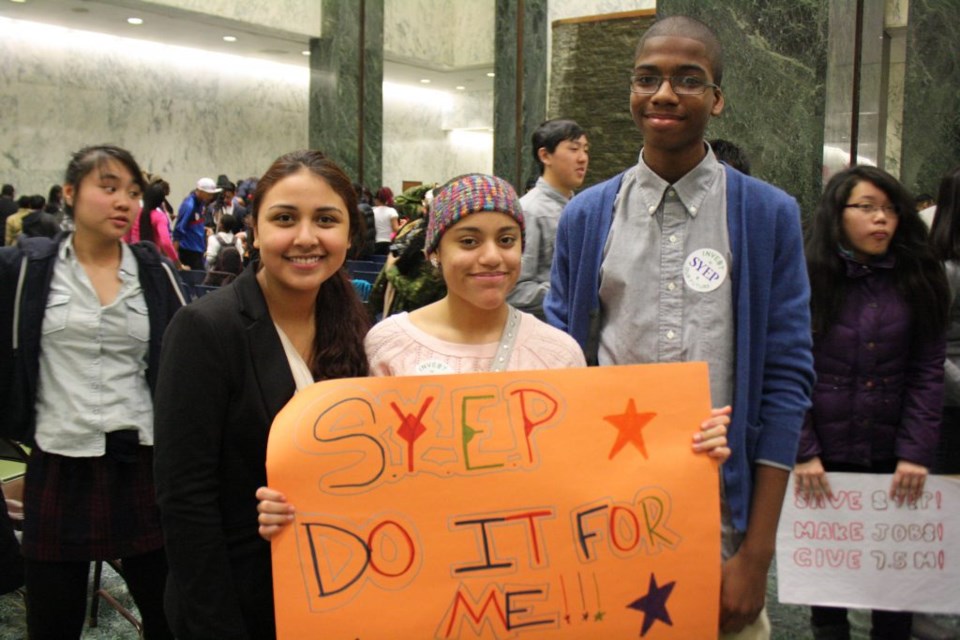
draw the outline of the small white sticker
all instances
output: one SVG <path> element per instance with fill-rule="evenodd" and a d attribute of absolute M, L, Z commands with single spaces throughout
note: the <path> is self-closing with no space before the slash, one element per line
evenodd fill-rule
<path fill-rule="evenodd" d="M 692 290 L 699 292 L 710 292 L 716 290 L 726 279 L 728 271 L 728 265 L 723 255 L 714 249 L 704 248 L 692 252 L 685 260 L 683 274 L 686 285 Z"/>

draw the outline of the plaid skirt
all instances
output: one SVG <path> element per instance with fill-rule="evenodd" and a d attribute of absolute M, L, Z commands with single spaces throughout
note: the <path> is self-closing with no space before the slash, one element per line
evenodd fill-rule
<path fill-rule="evenodd" d="M 96 457 L 73 458 L 44 452 L 37 447 L 33 448 L 27 467 L 24 490 L 24 515 L 22 549 L 24 557 L 34 560 L 57 562 L 103 560 L 130 557 L 162 548 L 163 540 L 153 478 L 153 448 L 137 445 L 135 454 L 127 462 L 110 455 Z"/>

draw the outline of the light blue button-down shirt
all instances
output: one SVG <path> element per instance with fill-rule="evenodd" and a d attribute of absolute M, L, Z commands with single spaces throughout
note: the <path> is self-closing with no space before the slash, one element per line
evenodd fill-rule
<path fill-rule="evenodd" d="M 636 167 L 625 174 L 615 205 L 614 216 L 601 267 L 600 295 L 602 319 L 599 354 L 599 364 L 616 364 L 708 361 L 712 406 L 721 407 L 732 402 L 734 367 L 734 324 L 731 281 L 732 259 L 727 227 L 725 173 L 710 149 L 696 167 L 672 185 L 656 175 L 641 159 Z"/>
<path fill-rule="evenodd" d="M 115 300 L 103 307 L 84 268 L 77 260 L 72 235 L 61 244 L 54 269 L 42 329 L 37 406 L 36 442 L 43 451 L 71 457 L 95 457 L 105 454 L 105 433 L 133 428 L 138 431 L 140 444 L 153 445 L 153 419 L 152 400 L 146 377 L 150 329 L 147 306 L 138 277 L 138 264 L 130 248 L 121 243 L 120 290 Z"/>

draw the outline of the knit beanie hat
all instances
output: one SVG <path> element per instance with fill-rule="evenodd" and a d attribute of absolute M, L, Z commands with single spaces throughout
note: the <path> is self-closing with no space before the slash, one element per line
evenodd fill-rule
<path fill-rule="evenodd" d="M 514 218 L 520 226 L 522 247 L 525 226 L 524 219 L 518 197 L 512 185 L 501 178 L 484 174 L 466 174 L 453 179 L 440 188 L 434 199 L 426 233 L 425 252 L 429 254 L 436 251 L 443 233 L 450 227 L 469 214 L 484 212 L 496 212 L 505 214 Z"/>

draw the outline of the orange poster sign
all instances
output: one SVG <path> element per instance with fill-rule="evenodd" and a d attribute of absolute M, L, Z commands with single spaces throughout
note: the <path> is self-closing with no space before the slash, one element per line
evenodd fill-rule
<path fill-rule="evenodd" d="M 719 478 L 716 462 L 691 450 L 691 438 L 710 411 L 706 364 L 687 363 L 546 371 L 338 380 L 320 383 L 298 393 L 275 419 L 269 441 L 267 467 L 270 486 L 283 492 L 297 510 L 296 519 L 272 544 L 278 637 L 339 639 L 452 638 L 710 638 L 717 634 L 720 577 Z"/>

